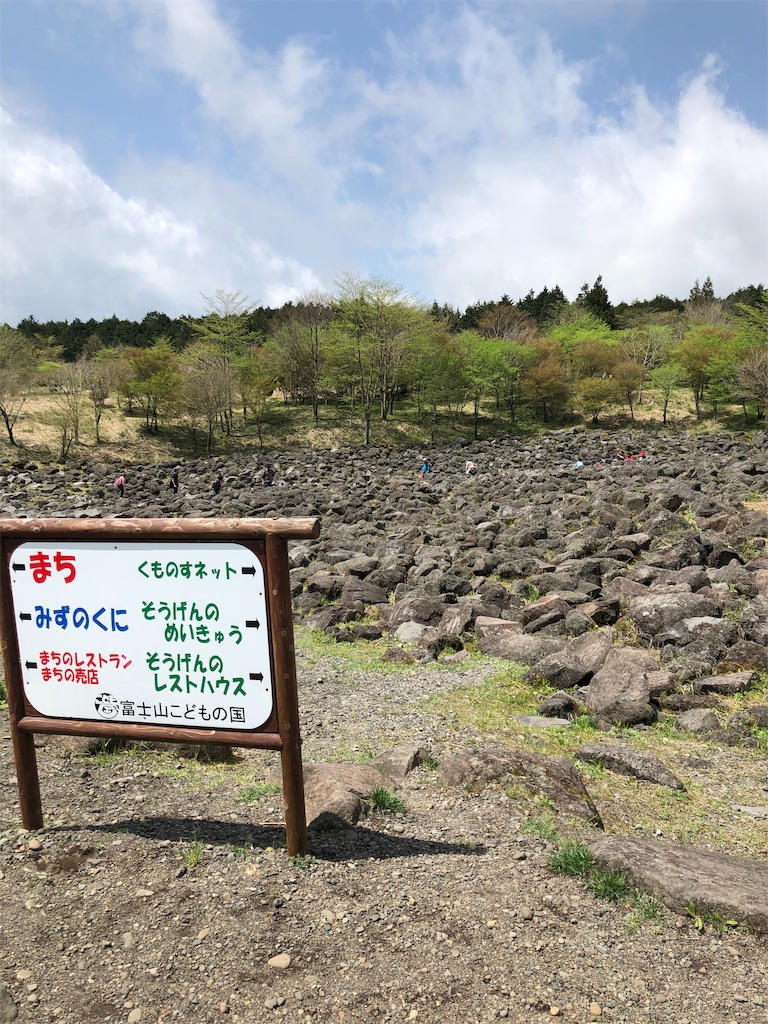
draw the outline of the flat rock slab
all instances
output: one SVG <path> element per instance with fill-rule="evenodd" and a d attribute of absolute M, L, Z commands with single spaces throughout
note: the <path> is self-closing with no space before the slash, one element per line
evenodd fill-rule
<path fill-rule="evenodd" d="M 572 764 L 564 758 L 552 758 L 518 749 L 500 748 L 473 748 L 460 751 L 443 759 L 440 768 L 440 776 L 443 782 L 453 785 L 465 784 L 476 785 L 495 783 L 506 785 L 517 783 L 532 793 L 547 796 L 559 811 L 570 814 L 602 828 L 602 820 L 578 773 Z"/>
<path fill-rule="evenodd" d="M 570 720 L 564 718 L 541 716 L 543 715 L 515 715 L 511 719 L 521 725 L 536 728 L 554 728 L 571 727 L 572 724 Z"/>
<path fill-rule="evenodd" d="M 661 761 L 651 754 L 622 745 L 596 742 L 585 744 L 575 752 L 575 756 L 583 762 L 600 764 L 614 772 L 682 791 L 686 791 L 683 782 Z"/>
<path fill-rule="evenodd" d="M 701 912 L 718 913 L 726 920 L 734 920 L 764 934 L 768 934 L 768 864 L 742 859 L 722 853 L 703 851 L 648 839 L 637 839 L 625 836 L 602 836 L 589 843 L 590 851 L 601 868 L 623 872 L 634 885 L 652 894 L 672 910 L 684 914 L 691 903 Z"/>

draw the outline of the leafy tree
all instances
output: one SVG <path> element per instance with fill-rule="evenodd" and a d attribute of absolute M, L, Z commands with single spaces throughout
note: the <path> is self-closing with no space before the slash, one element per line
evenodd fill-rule
<path fill-rule="evenodd" d="M 607 290 L 602 282 L 602 275 L 599 275 L 590 289 L 589 283 L 584 283 L 578 296 L 576 302 L 585 308 L 589 313 L 603 321 L 611 328 L 616 327 L 616 318 L 614 309 L 609 299 Z"/>
<path fill-rule="evenodd" d="M 740 305 L 745 305 L 749 306 L 760 305 L 766 292 L 766 286 L 761 283 L 757 285 L 748 285 L 729 294 L 724 301 L 724 307 L 726 312 L 730 315 L 734 314 Z"/>
<path fill-rule="evenodd" d="M 580 378 L 596 376 L 609 376 L 612 372 L 615 364 L 620 354 L 617 347 L 600 338 L 585 337 L 574 343 L 570 350 L 570 362 L 572 373 L 575 378 Z"/>
<path fill-rule="evenodd" d="M 334 316 L 329 297 L 319 292 L 310 292 L 303 296 L 296 305 L 281 312 L 272 322 L 268 346 L 278 379 L 282 387 L 293 395 L 310 401 L 312 405 L 314 422 L 318 424 L 321 383 L 324 376 L 329 343 L 329 327 Z"/>
<path fill-rule="evenodd" d="M 746 348 L 753 347 L 763 347 L 768 345 L 768 290 L 763 290 L 760 295 L 751 303 L 740 303 L 736 305 L 732 318 L 732 323 L 737 341 Z"/>
<path fill-rule="evenodd" d="M 639 400 L 642 388 L 646 378 L 646 368 L 641 364 L 629 359 L 623 359 L 614 364 L 612 379 L 617 391 L 626 401 L 630 411 L 630 417 L 634 422 L 634 407 Z"/>
<path fill-rule="evenodd" d="M 564 409 L 570 397 L 570 390 L 564 365 L 558 347 L 550 342 L 535 344 L 533 362 L 523 371 L 522 386 L 522 395 L 524 400 L 540 413 L 545 423 L 552 412 Z"/>
<path fill-rule="evenodd" d="M 518 308 L 534 317 L 540 328 L 554 319 L 560 307 L 568 304 L 568 299 L 558 284 L 551 290 L 545 287 L 536 295 L 532 288 L 523 299 L 519 300 L 517 304 Z"/>
<path fill-rule="evenodd" d="M 133 349 L 126 353 L 130 369 L 125 387 L 132 400 L 136 400 L 145 415 L 145 425 L 147 432 L 159 432 L 159 419 L 169 412 L 178 399 L 179 381 L 177 359 L 167 339 L 161 338 L 152 349 Z"/>
<path fill-rule="evenodd" d="M 597 377 L 588 377 L 578 382 L 574 390 L 574 400 L 578 409 L 585 415 L 590 415 L 592 424 L 598 426 L 600 413 L 607 407 L 616 403 L 619 397 L 619 391 L 615 380 L 611 378 Z"/>
<path fill-rule="evenodd" d="M 338 281 L 338 291 L 334 304 L 333 334 L 348 367 L 354 368 L 357 396 L 365 421 L 365 444 L 370 443 L 372 409 L 378 404 L 382 420 L 386 419 L 393 404 L 400 377 L 406 361 L 416 350 L 420 341 L 434 333 L 435 326 L 428 311 L 398 285 L 380 278 L 363 279 L 353 275 L 345 275 Z"/>
<path fill-rule="evenodd" d="M 652 369 L 650 373 L 650 378 L 653 385 L 660 392 L 663 402 L 663 424 L 667 425 L 668 407 L 670 399 L 674 391 L 686 382 L 686 371 L 678 362 L 670 361 Z"/>
<path fill-rule="evenodd" d="M 697 419 L 701 419 L 701 406 L 705 391 L 712 377 L 714 366 L 711 361 L 722 350 L 727 348 L 732 334 L 727 328 L 710 325 L 699 325 L 689 330 L 680 346 L 678 358 L 681 365 L 685 370 L 688 383 L 693 393 Z"/>

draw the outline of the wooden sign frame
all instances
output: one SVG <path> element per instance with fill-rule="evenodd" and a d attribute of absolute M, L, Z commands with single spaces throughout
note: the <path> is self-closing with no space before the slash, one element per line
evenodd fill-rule
<path fill-rule="evenodd" d="M 199 744 L 212 743 L 280 751 L 281 757 L 287 850 L 290 857 L 307 853 L 307 837 L 287 540 L 318 538 L 321 524 L 318 518 L 280 519 L 109 519 L 89 520 L 55 519 L 0 519 L 0 636 L 23 827 L 36 830 L 44 825 L 34 740 L 35 732 Z M 11 562 L 15 550 L 22 544 L 35 541 L 64 543 L 107 541 L 189 545 L 192 553 L 195 543 L 236 543 L 250 550 L 263 563 L 273 703 L 271 717 L 260 728 L 249 730 L 173 726 L 47 717 L 32 707 L 25 693 L 11 577 Z"/>

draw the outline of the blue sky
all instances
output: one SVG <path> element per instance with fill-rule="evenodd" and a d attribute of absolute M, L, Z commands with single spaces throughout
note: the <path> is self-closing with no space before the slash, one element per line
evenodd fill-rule
<path fill-rule="evenodd" d="M 224 0 L 0 0 L 0 321 L 144 316 L 147 311 L 199 314 L 215 290 L 240 291 L 256 302 L 273 306 L 315 290 L 331 293 L 341 273 L 386 277 L 423 300 L 459 305 L 559 284 L 570 298 L 600 273 L 614 302 L 663 293 L 684 298 L 695 280 L 711 275 L 718 295 L 768 277 L 768 4 L 761 0 L 662 0 L 472 3 L 366 0 L 247 2 Z"/>

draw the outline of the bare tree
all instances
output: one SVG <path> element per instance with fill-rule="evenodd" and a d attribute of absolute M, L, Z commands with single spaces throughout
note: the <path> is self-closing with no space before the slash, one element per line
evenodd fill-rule
<path fill-rule="evenodd" d="M 32 344 L 25 335 L 3 324 L 0 328 L 0 417 L 3 421 L 7 432 L 10 444 L 15 446 L 14 427 L 32 389 L 35 378 L 35 362 Z"/>
<path fill-rule="evenodd" d="M 531 342 L 536 336 L 538 329 L 537 321 L 528 313 L 514 306 L 503 303 L 496 303 L 493 307 L 486 311 L 478 321 L 477 330 L 480 335 L 487 338 L 498 338 L 524 344 Z"/>
<path fill-rule="evenodd" d="M 760 347 L 749 350 L 737 368 L 736 373 L 736 382 L 738 391 L 741 398 L 755 400 L 757 408 L 757 420 L 765 418 L 765 411 L 768 406 L 768 347 Z"/>
<path fill-rule="evenodd" d="M 96 444 L 100 443 L 100 422 L 108 399 L 115 385 L 118 374 L 118 365 L 117 360 L 109 358 L 88 359 L 82 363 L 83 382 L 92 402 L 94 414 Z"/>
<path fill-rule="evenodd" d="M 196 343 L 185 351 L 181 362 L 183 374 L 182 396 L 185 407 L 192 413 L 198 413 L 207 425 L 206 450 L 209 456 L 212 450 L 215 425 L 231 406 L 233 399 L 233 378 L 231 365 L 226 356 L 211 346 L 201 342 Z"/>

